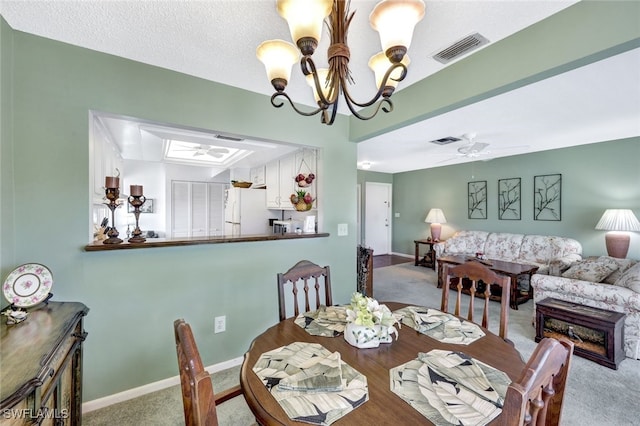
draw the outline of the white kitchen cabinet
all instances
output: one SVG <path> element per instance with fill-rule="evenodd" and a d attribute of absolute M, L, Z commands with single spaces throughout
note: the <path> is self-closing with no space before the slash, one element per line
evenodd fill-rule
<path fill-rule="evenodd" d="M 289 199 L 290 195 L 295 192 L 294 169 L 295 157 L 291 155 L 267 163 L 265 167 L 265 173 L 266 193 L 267 199 L 266 203 L 268 209 L 293 210 L 294 208 Z"/>
<path fill-rule="evenodd" d="M 261 187 L 266 185 L 265 176 L 265 165 L 257 167 L 252 167 L 250 170 L 250 178 L 252 183 L 253 183 L 252 187 Z"/>
<path fill-rule="evenodd" d="M 108 133 L 100 123 L 92 126 L 90 136 L 90 148 L 92 151 L 91 159 L 93 161 L 91 165 L 92 173 L 93 200 L 95 204 L 103 204 L 105 195 L 105 176 L 123 176 L 123 160 L 117 147 L 110 139 L 107 135 Z M 125 191 L 120 187 L 121 194 Z"/>
<path fill-rule="evenodd" d="M 266 204 L 267 208 L 278 209 L 280 208 L 279 171 L 279 160 L 273 160 L 265 165 L 266 200 Z"/>

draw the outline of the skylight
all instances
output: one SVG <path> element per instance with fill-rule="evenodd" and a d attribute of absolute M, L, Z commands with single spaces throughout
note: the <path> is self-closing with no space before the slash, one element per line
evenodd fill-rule
<path fill-rule="evenodd" d="M 166 148 L 164 158 L 168 161 L 197 165 L 223 167 L 227 167 L 254 152 L 250 150 L 233 148 L 226 146 L 222 146 L 188 142 L 179 140 L 167 140 Z"/>

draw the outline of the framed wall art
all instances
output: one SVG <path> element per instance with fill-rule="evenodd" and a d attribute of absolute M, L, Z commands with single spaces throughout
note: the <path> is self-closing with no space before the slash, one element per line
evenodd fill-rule
<path fill-rule="evenodd" d="M 140 213 L 154 213 L 154 199 L 148 198 L 146 198 L 145 203 L 141 206 L 140 207 Z M 127 212 L 132 214 L 135 210 L 133 206 L 129 203 L 127 201 Z"/>
<path fill-rule="evenodd" d="M 468 182 L 468 219 L 487 219 L 487 181 L 476 181 L 472 182 Z"/>
<path fill-rule="evenodd" d="M 533 202 L 534 210 L 533 212 L 534 220 L 557 221 L 561 221 L 561 198 L 562 174 L 544 175 L 534 176 Z"/>
<path fill-rule="evenodd" d="M 510 178 L 506 179 L 498 179 L 498 216 L 500 220 L 521 220 L 521 178 Z"/>

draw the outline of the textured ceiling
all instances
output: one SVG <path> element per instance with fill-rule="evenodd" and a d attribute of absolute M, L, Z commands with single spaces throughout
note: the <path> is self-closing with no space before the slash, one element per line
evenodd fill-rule
<path fill-rule="evenodd" d="M 156 1 L 23 1 L 1 0 L 0 13 L 14 29 L 173 70 L 270 96 L 273 90 L 266 78 L 263 66 L 255 57 L 255 48 L 264 40 L 275 38 L 289 39 L 286 22 L 277 15 L 273 1 L 262 0 Z M 522 91 L 500 101 L 504 95 L 477 106 L 478 111 L 457 111 L 359 144 L 358 160 L 373 162 L 372 170 L 395 172 L 471 160 L 455 156 L 456 147 L 425 146 L 424 141 L 471 132 L 478 132 L 478 141 L 491 142 L 494 156 L 517 153 L 497 148 L 516 145 L 528 145 L 528 151 L 539 149 L 536 140 L 549 139 L 547 127 L 538 125 L 543 119 L 538 102 L 526 108 L 523 97 L 533 94 Z M 418 24 L 409 53 L 411 61 L 408 75 L 399 90 L 446 67 L 431 58 L 433 54 L 463 37 L 477 31 L 494 43 L 571 5 L 576 1 L 551 0 L 469 1 L 426 1 L 427 9 L 424 20 Z M 349 36 L 351 55 L 350 66 L 357 82 L 351 91 L 357 101 L 367 100 L 373 93 L 373 77 L 366 64 L 370 56 L 380 50 L 378 35 L 368 25 L 368 16 L 377 0 L 351 0 L 351 7 L 356 13 Z M 613 99 L 581 99 L 567 109 L 559 111 L 571 123 L 581 117 L 588 123 L 600 109 L 581 111 L 582 106 L 610 102 L 620 109 L 628 103 Z M 299 71 L 295 69 L 287 91 L 296 102 L 313 105 L 311 94 Z M 620 83 L 639 86 L 640 62 L 637 54 L 625 58 L 627 62 L 610 65 L 630 67 L 636 73 L 623 73 Z M 583 143 L 576 137 L 567 137 L 554 145 Z M 572 86 L 566 89 L 567 100 L 581 91 Z M 568 80 L 546 87 L 551 90 L 568 85 Z M 594 94 L 601 95 L 601 82 L 595 81 Z M 316 54 L 326 51 L 326 35 Z M 535 98 L 544 98 L 541 89 L 533 92 Z M 424 158 L 423 151 L 440 148 Z M 617 95 L 616 81 L 608 83 Z M 585 75 L 580 77 L 590 82 L 593 77 Z M 636 118 L 640 107 L 634 102 Z M 514 110 L 511 105 L 521 105 L 520 109 Z M 546 110 L 545 117 L 556 112 Z M 314 120 L 318 117 L 300 119 Z"/>

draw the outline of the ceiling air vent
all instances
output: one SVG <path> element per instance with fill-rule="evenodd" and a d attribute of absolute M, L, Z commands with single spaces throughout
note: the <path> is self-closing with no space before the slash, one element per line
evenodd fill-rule
<path fill-rule="evenodd" d="M 218 139 L 232 141 L 239 142 L 244 140 L 245 139 L 235 137 L 227 136 L 218 134 L 218 135 L 214 136 Z"/>
<path fill-rule="evenodd" d="M 430 143 L 433 143 L 439 145 L 445 145 L 462 140 L 459 138 L 448 136 L 450 137 L 447 137 L 430 141 Z"/>
<path fill-rule="evenodd" d="M 488 39 L 478 33 L 476 33 L 463 38 L 450 46 L 440 51 L 433 56 L 433 59 L 444 64 L 448 63 L 480 47 L 489 43 Z"/>

